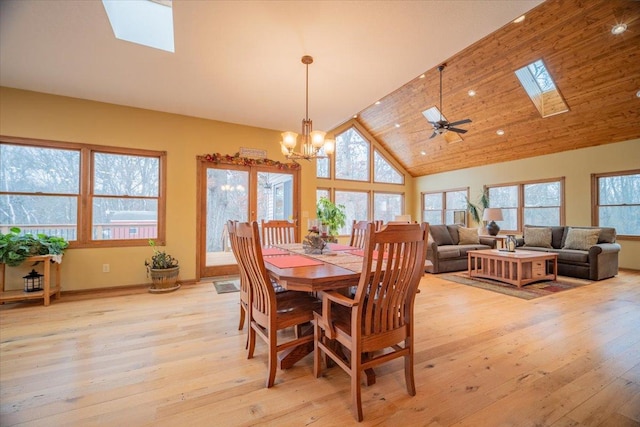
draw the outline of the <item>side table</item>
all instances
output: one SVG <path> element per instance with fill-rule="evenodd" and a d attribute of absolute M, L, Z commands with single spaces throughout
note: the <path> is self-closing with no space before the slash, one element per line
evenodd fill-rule
<path fill-rule="evenodd" d="M 40 291 L 30 292 L 25 292 L 22 290 L 13 290 L 5 291 L 5 279 L 6 265 L 0 262 L 0 303 L 11 301 L 16 301 L 32 299 L 43 299 L 45 307 L 49 305 L 51 296 L 55 295 L 59 300 L 61 290 L 60 267 L 60 263 L 54 262 L 55 283 L 52 287 L 51 278 L 51 266 L 54 255 L 40 255 L 26 258 L 25 262 L 33 262 L 42 261 L 44 265 L 44 271 L 43 275 L 44 285 L 44 289 Z"/>
<path fill-rule="evenodd" d="M 492 239 L 496 241 L 496 248 L 500 249 L 505 247 L 505 243 L 507 236 L 508 235 L 494 235 L 496 236 L 488 235 L 479 235 L 479 237 L 484 238 Z"/>

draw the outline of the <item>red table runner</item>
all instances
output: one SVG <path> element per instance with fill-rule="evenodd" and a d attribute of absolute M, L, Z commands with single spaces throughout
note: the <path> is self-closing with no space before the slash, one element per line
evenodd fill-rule
<path fill-rule="evenodd" d="M 317 260 L 298 255 L 290 255 L 288 256 L 274 256 L 267 258 L 265 258 L 265 262 L 273 265 L 279 268 L 289 268 L 307 266 L 322 265 L 324 262 Z"/>
<path fill-rule="evenodd" d="M 270 247 L 265 247 L 267 248 L 262 248 L 262 256 L 281 255 L 285 255 L 289 253 L 288 251 L 282 249 Z"/>

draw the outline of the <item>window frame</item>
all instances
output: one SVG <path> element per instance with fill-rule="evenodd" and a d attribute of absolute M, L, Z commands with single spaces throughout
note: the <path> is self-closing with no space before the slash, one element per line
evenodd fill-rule
<path fill-rule="evenodd" d="M 4 136 L 0 136 L 0 144 L 17 145 L 39 148 L 71 150 L 79 152 L 80 172 L 79 193 L 73 197 L 77 197 L 77 240 L 69 241 L 69 248 L 90 248 L 147 246 L 149 238 L 129 239 L 116 239 L 94 240 L 92 235 L 93 201 L 94 197 L 101 197 L 105 195 L 94 195 L 93 191 L 94 153 L 158 158 L 159 189 L 157 197 L 145 197 L 156 199 L 158 204 L 157 221 L 157 236 L 153 239 L 157 245 L 164 246 L 166 242 L 166 189 L 167 151 L 161 151 L 80 143 Z M 0 191 L 0 195 L 36 195 L 39 193 Z M 46 196 L 59 196 L 59 194 L 51 193 Z M 140 196 L 131 196 L 131 198 L 140 198 Z"/>
<path fill-rule="evenodd" d="M 599 203 L 600 192 L 599 191 L 599 178 L 607 178 L 621 176 L 640 174 L 640 169 L 620 171 L 602 173 L 591 173 L 591 220 L 592 226 L 600 226 L 599 221 L 599 209 L 601 206 Z M 616 239 L 625 240 L 640 241 L 640 235 L 618 234 L 616 229 Z M 624 204 L 628 206 L 638 206 L 635 204 Z M 617 205 L 601 205 L 604 206 L 619 206 Z"/>
<path fill-rule="evenodd" d="M 558 206 L 559 212 L 559 226 L 564 226 L 566 219 L 565 186 L 565 176 L 561 177 L 557 177 L 537 180 L 521 181 L 509 183 L 505 183 L 490 185 L 486 185 L 482 188 L 488 195 L 491 188 L 510 187 L 517 187 L 517 193 L 518 197 L 516 209 L 517 229 L 513 230 L 502 228 L 501 227 L 500 234 L 513 234 L 522 233 L 524 226 L 524 212 L 525 208 L 524 189 L 525 185 L 559 182 L 560 188 L 560 205 Z M 494 205 L 491 202 L 491 198 L 489 196 L 489 208 L 499 207 Z"/>
<path fill-rule="evenodd" d="M 446 225 L 446 215 L 447 211 L 454 211 L 458 209 L 447 209 L 447 202 L 446 204 L 447 197 L 447 193 L 458 192 L 466 192 L 466 200 L 469 200 L 469 187 L 461 187 L 459 188 L 447 189 L 443 190 L 431 191 L 425 191 L 420 193 L 421 209 L 421 220 L 426 223 L 425 214 L 425 196 L 428 195 L 440 194 L 442 199 L 442 209 L 436 210 L 429 210 L 433 212 L 440 211 L 441 220 L 441 224 Z M 464 226 L 467 227 L 469 222 L 468 219 L 468 209 L 465 209 L 465 215 L 464 217 L 465 221 Z"/>

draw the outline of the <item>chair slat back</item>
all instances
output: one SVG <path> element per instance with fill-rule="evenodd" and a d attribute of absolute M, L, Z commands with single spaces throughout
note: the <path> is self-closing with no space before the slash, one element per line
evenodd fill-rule
<path fill-rule="evenodd" d="M 237 221 L 231 220 L 227 220 L 227 228 L 229 237 L 229 241 L 231 246 L 232 252 L 238 264 L 240 276 L 240 295 L 241 301 L 248 303 L 248 283 L 245 270 L 244 265 L 240 263 L 237 244 L 236 227 Z"/>
<path fill-rule="evenodd" d="M 353 247 L 364 248 L 365 244 L 365 239 L 367 227 L 369 223 L 363 220 L 361 221 L 353 220 L 353 222 L 350 241 L 349 245 Z"/>
<path fill-rule="evenodd" d="M 236 243 L 238 249 L 239 261 L 244 266 L 250 288 L 250 301 L 252 308 L 252 317 L 261 325 L 267 327 L 275 316 L 276 304 L 276 300 L 275 291 L 265 267 L 262 252 L 262 248 L 258 226 L 257 222 L 249 223 L 237 223 L 235 227 Z"/>
<path fill-rule="evenodd" d="M 261 220 L 262 240 L 264 245 L 271 245 L 295 243 L 295 224 L 285 220 L 275 220 L 267 221 Z"/>
<path fill-rule="evenodd" d="M 424 273 L 424 262 L 426 255 L 428 232 L 428 224 L 388 224 L 379 231 L 375 231 L 373 223 L 367 225 L 364 253 L 363 267 L 355 298 L 359 304 L 352 321 L 362 322 L 361 330 L 364 337 L 389 332 L 406 327 L 412 318 L 415 295 L 421 278 Z M 373 271 L 372 275 L 367 273 Z"/>

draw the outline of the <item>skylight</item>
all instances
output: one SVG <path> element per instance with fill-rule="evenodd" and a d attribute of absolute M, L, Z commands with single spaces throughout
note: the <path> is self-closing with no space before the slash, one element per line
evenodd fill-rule
<path fill-rule="evenodd" d="M 172 6 L 172 0 L 102 0 L 116 38 L 169 52 L 174 52 L 174 40 Z"/>
<path fill-rule="evenodd" d="M 546 117 L 568 111 L 568 107 L 557 89 L 554 81 L 542 60 L 538 60 L 515 71 L 515 73 L 526 92 L 542 116 Z"/>

